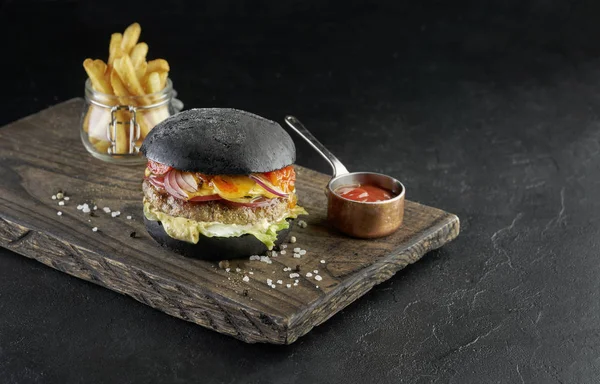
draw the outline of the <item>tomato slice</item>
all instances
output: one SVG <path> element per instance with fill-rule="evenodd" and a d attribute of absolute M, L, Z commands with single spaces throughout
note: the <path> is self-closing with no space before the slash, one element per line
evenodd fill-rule
<path fill-rule="evenodd" d="M 232 206 L 241 206 L 254 208 L 259 207 L 264 207 L 273 204 L 275 199 L 270 199 L 262 197 L 251 202 L 238 202 L 226 200 L 224 202 Z"/>
<path fill-rule="evenodd" d="M 189 199 L 190 202 L 204 202 L 208 201 L 221 200 L 222 198 L 217 194 L 212 194 L 214 195 L 199 196 L 195 196 Z"/>
<path fill-rule="evenodd" d="M 149 160 L 147 165 L 153 174 L 158 175 L 163 175 L 167 173 L 171 168 L 170 166 L 162 164 L 159 163 L 151 160 Z"/>

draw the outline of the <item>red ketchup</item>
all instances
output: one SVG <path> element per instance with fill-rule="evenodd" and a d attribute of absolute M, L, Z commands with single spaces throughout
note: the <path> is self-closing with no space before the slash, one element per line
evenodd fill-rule
<path fill-rule="evenodd" d="M 359 202 L 376 202 L 388 200 L 394 197 L 394 194 L 390 191 L 374 185 L 366 184 L 368 185 L 348 186 L 341 186 L 334 190 L 336 194 L 347 199 Z"/>

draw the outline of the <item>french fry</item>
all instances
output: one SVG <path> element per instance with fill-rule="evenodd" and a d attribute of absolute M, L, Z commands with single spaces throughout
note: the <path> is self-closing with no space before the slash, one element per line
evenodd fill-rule
<path fill-rule="evenodd" d="M 141 28 L 138 23 L 134 23 L 127 27 L 127 28 L 123 34 L 121 45 L 121 49 L 124 54 L 130 54 L 132 50 L 137 43 L 141 33 Z"/>
<path fill-rule="evenodd" d="M 129 142 L 128 138 L 129 124 L 127 124 L 130 120 L 129 116 L 129 112 L 122 110 L 116 111 L 116 116 L 117 122 L 121 122 L 125 124 L 116 124 L 116 149 L 115 154 L 127 154 L 129 151 Z"/>
<path fill-rule="evenodd" d="M 112 68 L 113 63 L 115 59 L 122 57 L 121 45 L 123 37 L 121 33 L 112 33 L 109 45 L 109 57 L 107 62 L 108 66 Z"/>
<path fill-rule="evenodd" d="M 145 77 L 147 70 L 147 63 L 145 60 L 137 67 L 135 67 L 136 75 L 136 76 L 143 85 L 142 81 Z"/>
<path fill-rule="evenodd" d="M 134 96 L 144 96 L 144 90 L 139 80 L 136 76 L 135 70 L 132 63 L 130 58 L 128 55 L 124 55 L 123 57 L 115 61 L 115 69 L 129 92 Z"/>
<path fill-rule="evenodd" d="M 167 83 L 168 73 L 169 72 L 161 72 L 159 73 L 160 81 L 160 88 L 161 90 L 165 88 Z"/>
<path fill-rule="evenodd" d="M 169 64 L 166 60 L 162 59 L 156 59 L 148 62 L 147 73 L 156 72 L 169 72 L 170 68 Z"/>
<path fill-rule="evenodd" d="M 125 86 L 121 80 L 117 72 L 116 71 L 112 71 L 110 75 L 110 81 L 115 95 L 118 96 L 122 97 L 126 97 L 130 96 L 130 94 Z M 121 59 L 117 59 L 118 62 Z"/>
<path fill-rule="evenodd" d="M 135 45 L 135 46 L 132 50 L 130 55 L 132 63 L 136 69 L 146 60 L 146 56 L 148 52 L 148 46 L 146 43 L 142 42 Z"/>
<path fill-rule="evenodd" d="M 151 94 L 154 93 L 158 92 L 162 89 L 161 86 L 160 81 L 160 76 L 158 72 L 151 72 L 148 76 L 147 78 L 146 87 L 147 92 Z"/>
<path fill-rule="evenodd" d="M 84 61 L 83 65 L 86 72 L 92 83 L 92 87 L 97 91 L 107 94 L 111 94 L 112 90 L 110 86 L 106 80 L 104 76 L 104 71 L 102 71 L 103 66 L 98 64 L 93 60 L 88 58 Z M 105 65 L 103 69 L 106 69 Z"/>

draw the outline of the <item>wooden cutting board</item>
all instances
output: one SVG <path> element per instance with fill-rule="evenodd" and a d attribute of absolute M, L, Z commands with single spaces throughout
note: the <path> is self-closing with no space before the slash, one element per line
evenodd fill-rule
<path fill-rule="evenodd" d="M 290 344 L 369 291 L 373 286 L 386 280 L 409 264 L 416 262 L 428 251 L 438 248 L 459 234 L 459 221 L 456 216 L 438 209 L 407 201 L 403 227 L 391 236 L 376 240 L 360 240 L 344 237 L 328 227 L 325 221 L 326 205 L 324 190 L 329 176 L 297 166 L 299 202 L 310 212 L 307 228 L 294 227 L 292 232 L 298 243 L 288 245 L 286 254 L 271 258 L 272 264 L 249 260 L 231 261 L 230 272 L 221 269 L 217 264 L 185 258 L 159 247 L 146 233 L 142 222 L 141 185 L 143 166 L 127 167 L 108 164 L 95 159 L 86 152 L 80 141 L 79 128 L 82 99 L 72 99 L 0 129 L 0 245 L 24 256 L 35 259 L 53 268 L 130 296 L 139 301 L 169 314 L 251 343 L 258 342 Z M 63 207 L 50 198 L 61 189 L 71 198 Z M 76 209 L 82 203 L 97 204 L 93 217 Z M 292 257 L 295 246 L 308 251 L 301 259 Z M 300 278 L 290 278 L 291 271 L 283 271 L 285 267 L 299 268 Z M 122 213 L 115 218 L 102 211 L 103 206 Z M 273 280 L 277 288 L 267 286 L 267 279 Z M 317 274 L 323 278 L 319 281 L 314 278 Z"/>

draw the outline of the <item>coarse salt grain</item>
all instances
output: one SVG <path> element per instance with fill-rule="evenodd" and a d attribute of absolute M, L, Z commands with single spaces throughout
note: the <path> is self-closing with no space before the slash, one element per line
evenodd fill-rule
<path fill-rule="evenodd" d="M 97 227 L 93 227 L 92 230 L 93 232 L 97 232 L 98 230 L 98 228 Z"/>
<path fill-rule="evenodd" d="M 268 256 L 260 256 L 260 261 L 268 264 L 272 264 L 272 262 Z"/>
<path fill-rule="evenodd" d="M 119 215 L 118 211 L 114 211 L 116 212 L 112 212 L 111 215 L 113 218 L 119 216 Z"/>
<path fill-rule="evenodd" d="M 77 210 L 82 210 L 83 209 L 83 205 L 78 205 L 77 208 Z"/>
<path fill-rule="evenodd" d="M 249 270 L 249 274 L 252 275 L 255 273 L 251 271 L 250 272 Z"/>
<path fill-rule="evenodd" d="M 230 268 L 226 268 L 225 270 L 228 274 L 230 272 Z"/>
<path fill-rule="evenodd" d="M 293 249 L 294 252 L 299 253 L 301 250 L 301 248 L 297 247 Z"/>
<path fill-rule="evenodd" d="M 271 288 L 275 289 L 273 288 L 276 288 L 276 286 L 277 285 L 273 284 L 272 283 Z"/>
<path fill-rule="evenodd" d="M 324 264 L 327 262 L 325 260 L 321 260 L 320 263 Z"/>
<path fill-rule="evenodd" d="M 317 270 L 313 270 L 313 273 L 318 274 L 319 271 Z"/>
<path fill-rule="evenodd" d="M 290 284 L 286 284 L 286 285 L 287 288 L 291 288 L 292 285 Z"/>
<path fill-rule="evenodd" d="M 320 275 L 316 275 L 315 278 L 315 280 L 320 281 L 322 280 L 322 277 Z"/>
<path fill-rule="evenodd" d="M 62 212 L 60 211 L 58 211 L 57 214 L 58 216 L 62 216 Z"/>
<path fill-rule="evenodd" d="M 60 206 L 64 206 L 65 205 L 64 201 L 59 201 L 58 204 Z"/>
<path fill-rule="evenodd" d="M 242 271 L 240 268 L 236 268 L 235 271 L 238 273 Z"/>
<path fill-rule="evenodd" d="M 108 207 L 104 207 L 103 210 L 105 213 L 110 213 L 111 211 L 112 210 Z"/>
<path fill-rule="evenodd" d="M 295 236 L 292 236 L 290 239 L 290 243 L 296 243 L 297 240 Z"/>
<path fill-rule="evenodd" d="M 287 245 L 286 244 L 282 244 L 280 247 L 283 249 L 286 249 L 287 247 Z"/>
<path fill-rule="evenodd" d="M 254 255 L 250 256 L 249 260 L 253 261 L 256 260 L 260 260 L 260 257 L 257 255 Z"/>
<path fill-rule="evenodd" d="M 291 278 L 299 277 L 300 275 L 297 273 L 292 273 L 288 276 Z"/>
<path fill-rule="evenodd" d="M 301 258 L 301 255 L 298 253 L 294 253 L 294 256 L 292 257 L 297 258 Z"/>
<path fill-rule="evenodd" d="M 298 283 L 297 282 L 292 285 L 297 286 L 298 286 Z"/>
<path fill-rule="evenodd" d="M 282 280 L 277 280 L 277 284 L 281 284 L 279 285 L 283 284 L 283 281 Z"/>
<path fill-rule="evenodd" d="M 83 213 L 89 213 L 91 212 L 89 207 L 84 206 L 82 210 Z"/>
<path fill-rule="evenodd" d="M 64 198 L 65 201 L 69 201 L 70 199 L 70 197 L 66 196 Z"/>
<path fill-rule="evenodd" d="M 304 255 L 308 252 L 305 250 L 300 250 L 299 253 L 300 255 Z"/>
<path fill-rule="evenodd" d="M 272 257 L 277 257 L 278 255 L 276 251 L 273 251 L 272 253 Z"/>
<path fill-rule="evenodd" d="M 127 220 L 131 220 L 132 218 L 133 217 L 129 215 L 128 217 L 127 215 Z"/>
<path fill-rule="evenodd" d="M 98 207 L 95 205 L 93 208 L 93 210 L 97 210 Z"/>
<path fill-rule="evenodd" d="M 299 280 L 297 279 L 295 279 L 295 283 L 299 283 Z"/>
<path fill-rule="evenodd" d="M 52 195 L 52 199 L 55 200 L 57 199 L 56 195 Z"/>
<path fill-rule="evenodd" d="M 272 285 L 272 279 L 267 279 L 267 285 L 270 285 L 268 286 Z"/>
<path fill-rule="evenodd" d="M 62 192 L 60 192 L 56 194 L 57 199 L 63 199 L 64 195 Z"/>
<path fill-rule="evenodd" d="M 244 276 L 242 280 L 245 282 L 249 282 L 250 280 L 248 276 Z"/>
<path fill-rule="evenodd" d="M 306 277 L 311 277 L 314 275 L 310 272 L 308 272 L 307 274 L 306 272 Z"/>
<path fill-rule="evenodd" d="M 286 251 L 285 250 L 281 250 L 280 253 L 281 255 L 285 255 L 286 253 Z"/>
<path fill-rule="evenodd" d="M 319 287 L 317 284 L 316 288 L 318 289 Z"/>

